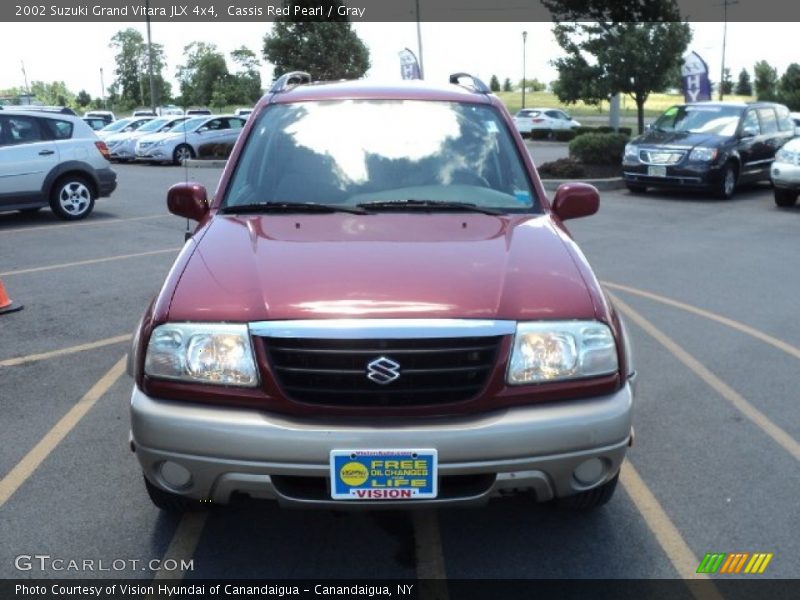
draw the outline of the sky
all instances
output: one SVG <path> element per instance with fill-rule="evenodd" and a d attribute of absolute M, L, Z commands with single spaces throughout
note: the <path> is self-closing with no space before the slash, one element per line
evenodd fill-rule
<path fill-rule="evenodd" d="M 93 98 L 101 95 L 101 68 L 106 91 L 114 79 L 114 52 L 109 46 L 110 39 L 119 30 L 132 26 L 145 35 L 145 23 L 45 23 L 3 23 L 0 38 L 0 89 L 24 86 L 23 61 L 28 81 L 63 81 L 72 92 L 86 90 Z M 562 53 L 552 36 L 550 23 L 492 23 L 421 23 L 422 55 L 426 80 L 446 82 L 450 72 L 466 71 L 488 81 L 494 73 L 502 82 L 507 76 L 515 83 L 523 78 L 523 30 L 528 32 L 525 48 L 526 77 L 548 83 L 558 76 L 550 62 Z M 196 40 L 215 44 L 229 58 L 230 51 L 244 45 L 261 56 L 264 34 L 270 30 L 272 23 L 182 23 L 152 22 L 151 29 L 153 42 L 164 45 L 167 61 L 166 76 L 173 85 L 173 94 L 178 91 L 175 73 L 183 58 L 183 47 Z M 798 32 L 798 23 L 752 23 L 730 22 L 727 26 L 726 61 L 735 81 L 741 68 L 747 68 L 752 77 L 752 65 L 759 60 L 766 60 L 782 73 L 791 62 L 800 62 L 794 42 Z M 354 28 L 370 50 L 372 66 L 367 76 L 394 81 L 400 77 L 398 52 L 406 46 L 418 54 L 417 28 L 414 22 L 388 23 L 354 22 Z M 702 56 L 709 66 L 712 81 L 720 80 L 723 23 L 692 23 L 694 35 L 689 48 Z M 272 66 L 262 64 L 262 85 L 272 80 Z"/>

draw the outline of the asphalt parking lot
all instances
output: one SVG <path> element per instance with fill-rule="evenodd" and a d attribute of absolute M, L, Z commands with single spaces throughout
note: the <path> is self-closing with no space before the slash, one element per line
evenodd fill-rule
<path fill-rule="evenodd" d="M 774 554 L 764 574 L 728 577 L 800 579 L 800 510 L 798 506 L 800 446 L 800 321 L 797 309 L 800 292 L 797 261 L 800 209 L 777 210 L 768 185 L 741 189 L 732 201 L 711 200 L 699 194 L 604 192 L 599 214 L 567 224 L 625 318 L 635 346 L 639 383 L 635 420 L 636 443 L 630 451 L 616 496 L 606 507 L 589 514 L 568 513 L 518 498 L 493 502 L 487 508 L 414 512 L 341 513 L 281 510 L 273 504 L 250 502 L 175 518 L 161 514 L 147 499 L 137 462 L 129 450 L 127 404 L 132 383 L 123 370 L 127 339 L 181 247 L 186 222 L 167 213 L 165 199 L 168 186 L 187 177 L 214 189 L 221 170 L 117 165 L 120 185 L 111 198 L 99 200 L 93 215 L 81 223 L 64 224 L 46 210 L 33 215 L 0 214 L 0 277 L 12 299 L 26 307 L 0 320 L 0 578 L 105 577 L 264 578 L 692 578 L 706 552 Z M 18 560 L 20 555 L 44 555 L 65 560 L 119 561 L 112 570 L 67 570 Z M 191 561 L 191 568 L 166 570 L 167 560 Z"/>

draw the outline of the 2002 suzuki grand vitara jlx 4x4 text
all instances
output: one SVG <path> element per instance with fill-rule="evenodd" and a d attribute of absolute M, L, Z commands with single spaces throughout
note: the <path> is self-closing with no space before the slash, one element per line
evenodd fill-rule
<path fill-rule="evenodd" d="M 178 184 L 168 191 L 169 210 L 199 222 L 137 330 L 129 364 L 133 376 L 131 445 L 142 467 L 150 498 L 162 509 L 182 510 L 205 502 L 227 503 L 235 493 L 277 500 L 283 505 L 339 508 L 479 504 L 492 497 L 519 492 L 581 508 L 597 507 L 610 499 L 632 434 L 633 370 L 624 327 L 562 221 L 592 214 L 598 209 L 598 191 L 585 184 L 563 184 L 550 202 L 508 112 L 479 79 L 456 73 L 447 87 L 409 81 L 381 87 L 364 82 L 312 84 L 306 73 L 282 76 L 256 107 L 233 150 L 212 202 L 199 184 Z"/>

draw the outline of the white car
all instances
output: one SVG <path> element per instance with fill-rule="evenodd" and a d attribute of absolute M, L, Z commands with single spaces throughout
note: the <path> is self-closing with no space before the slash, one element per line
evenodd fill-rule
<path fill-rule="evenodd" d="M 217 116 L 205 116 L 191 118 L 176 126 L 168 132 L 152 134 L 141 137 L 136 141 L 135 156 L 136 160 L 154 163 L 170 162 L 176 164 L 182 164 L 185 160 L 197 157 L 200 153 L 200 147 L 209 144 L 223 144 L 235 142 L 245 122 L 243 118 L 232 115 L 221 115 Z"/>
<path fill-rule="evenodd" d="M 237 116 L 247 119 L 254 109 L 252 108 L 247 108 L 241 107 L 243 108 L 238 108 L 234 111 L 234 115 Z"/>
<path fill-rule="evenodd" d="M 104 142 L 100 141 L 88 124 L 78 117 L 41 111 L 3 110 L 0 114 L 0 211 L 19 210 L 25 212 L 34 212 L 48 205 L 57 216 L 65 220 L 83 219 L 92 212 L 96 198 L 110 195 L 117 186 L 116 173 L 110 168 L 108 150 Z"/>
<path fill-rule="evenodd" d="M 800 136 L 800 112 L 791 112 L 790 115 L 795 125 L 795 134 L 799 136 Z"/>
<path fill-rule="evenodd" d="M 530 134 L 534 129 L 551 130 L 567 130 L 582 126 L 579 122 L 575 120 L 567 113 L 559 109 L 545 108 L 526 108 L 518 111 L 514 117 L 514 122 L 518 131 L 522 134 Z"/>
<path fill-rule="evenodd" d="M 786 142 L 776 153 L 774 160 L 771 166 L 770 173 L 773 186 L 775 203 L 781 207 L 791 207 L 796 203 L 800 189 L 800 137 L 796 137 Z"/>
<path fill-rule="evenodd" d="M 141 137 L 152 134 L 168 132 L 188 118 L 183 116 L 177 117 L 172 116 L 170 117 L 162 117 L 150 120 L 134 131 L 124 131 L 110 135 L 105 139 L 112 159 L 124 162 L 135 159 L 135 145 L 137 140 Z"/>
<path fill-rule="evenodd" d="M 144 117 L 131 117 L 118 120 L 97 131 L 96 133 L 99 138 L 103 140 L 114 134 L 125 132 L 131 132 L 136 130 L 140 127 L 154 118 L 155 117 L 149 116 Z"/>

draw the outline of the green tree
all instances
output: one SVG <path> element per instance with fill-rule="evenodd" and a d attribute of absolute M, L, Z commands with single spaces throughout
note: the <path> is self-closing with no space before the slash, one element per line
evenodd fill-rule
<path fill-rule="evenodd" d="M 116 67 L 115 71 L 116 77 L 109 88 L 114 87 L 118 96 L 117 102 L 124 108 L 129 108 L 150 104 L 149 59 L 147 46 L 140 32 L 132 28 L 127 28 L 116 33 L 111 39 L 110 47 L 116 51 L 115 58 Z M 152 99 L 156 104 L 170 99 L 170 86 L 163 76 L 165 62 L 163 46 L 159 44 L 152 44 L 153 74 L 156 99 Z"/>
<path fill-rule="evenodd" d="M 202 42 L 193 42 L 184 47 L 185 64 L 178 66 L 177 77 L 180 83 L 181 100 L 184 105 L 199 105 L 206 106 L 210 104 L 215 91 L 220 90 L 220 93 L 227 93 L 227 89 L 230 85 L 229 73 L 224 55 L 219 52 L 214 44 Z"/>
<path fill-rule="evenodd" d="M 277 18 L 272 27 L 272 31 L 264 36 L 263 57 L 274 65 L 274 77 L 279 77 L 285 73 L 297 70 L 309 72 L 315 80 L 357 79 L 363 76 L 370 67 L 369 52 L 367 47 L 352 28 L 348 17 L 337 16 L 337 7 L 343 4 L 337 0 L 329 0 L 321 3 L 317 0 L 285 0 L 284 6 L 289 8 L 290 16 Z M 321 4 L 325 7 L 332 5 L 332 19 L 328 20 L 325 16 L 314 18 L 294 16 L 294 6 L 313 7 Z M 302 17 L 304 21 L 294 20 Z"/>
<path fill-rule="evenodd" d="M 750 96 L 753 92 L 750 76 L 746 69 L 742 68 L 738 76 L 738 80 L 734 89 L 736 95 Z"/>
<path fill-rule="evenodd" d="M 32 94 L 45 105 L 51 105 L 66 106 L 75 104 L 75 94 L 68 90 L 63 81 L 55 81 L 50 83 L 46 83 L 41 81 L 33 81 L 30 85 L 30 89 Z"/>
<path fill-rule="evenodd" d="M 75 99 L 77 106 L 82 108 L 90 105 L 91 101 L 91 97 L 85 90 L 81 90 L 77 95 Z"/>
<path fill-rule="evenodd" d="M 544 91 L 547 87 L 545 83 L 542 82 L 535 78 L 525 78 L 525 85 L 526 91 L 531 91 L 535 92 Z M 523 81 L 521 79 L 518 83 L 520 90 L 522 87 Z"/>
<path fill-rule="evenodd" d="M 767 61 L 761 60 L 754 65 L 754 84 L 756 95 L 759 100 L 775 100 L 777 96 L 777 89 L 778 77 L 777 70 L 770 65 Z"/>
<path fill-rule="evenodd" d="M 513 90 L 510 78 L 506 78 L 504 81 L 503 86 L 503 91 L 506 92 L 510 92 Z"/>
<path fill-rule="evenodd" d="M 551 11 L 555 24 L 553 31 L 556 40 L 565 52 L 565 56 L 553 62 L 559 72 L 559 80 L 554 90 L 562 102 L 571 103 L 582 100 L 590 104 L 596 104 L 620 92 L 628 95 L 636 102 L 639 132 L 644 130 L 644 104 L 651 92 L 664 89 L 667 85 L 669 74 L 680 61 L 691 38 L 691 30 L 688 24 L 682 21 L 675 0 L 641 0 L 634 5 L 619 3 L 613 0 L 590 0 L 586 2 L 574 2 L 562 0 L 543 0 L 543 4 Z"/>
<path fill-rule="evenodd" d="M 800 111 L 800 64 L 793 63 L 788 66 L 786 71 L 781 77 L 778 86 L 778 99 L 789 107 L 792 111 Z"/>
<path fill-rule="evenodd" d="M 489 86 L 491 91 L 496 92 L 500 91 L 501 88 L 499 80 L 496 75 L 493 74 L 491 77 Z"/>
<path fill-rule="evenodd" d="M 249 104 L 253 104 L 260 98 L 262 93 L 261 86 L 261 79 L 259 69 L 260 64 L 255 53 L 243 46 L 231 52 L 231 57 L 234 63 L 239 67 L 236 73 L 231 76 L 231 95 L 232 103 Z"/>
<path fill-rule="evenodd" d="M 723 71 L 723 76 L 721 84 L 722 90 L 723 95 L 731 95 L 733 92 L 733 88 L 734 86 L 730 69 L 726 67 Z"/>

